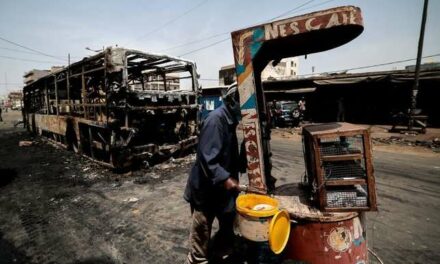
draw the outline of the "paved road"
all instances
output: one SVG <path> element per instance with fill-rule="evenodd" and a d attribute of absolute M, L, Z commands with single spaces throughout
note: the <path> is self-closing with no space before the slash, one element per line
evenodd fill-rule
<path fill-rule="evenodd" d="M 0 125 L 0 263 L 182 263 L 186 255 L 190 213 L 188 206 L 181 198 L 190 164 L 188 160 L 169 163 L 150 171 L 141 171 L 128 175 L 115 174 L 73 154 L 38 141 L 31 147 L 18 147 L 18 140 L 31 139 L 26 133 L 11 129 L 4 130 Z M 379 213 L 368 213 L 368 240 L 371 246 L 386 263 L 437 263 L 440 258 L 440 216 L 439 212 L 440 202 L 439 186 L 440 180 L 440 158 L 401 153 L 375 152 L 375 166 L 378 185 Z M 299 181 L 304 173 L 301 143 L 284 139 L 273 139 L 273 149 L 274 174 L 280 179 L 279 184 Z"/>

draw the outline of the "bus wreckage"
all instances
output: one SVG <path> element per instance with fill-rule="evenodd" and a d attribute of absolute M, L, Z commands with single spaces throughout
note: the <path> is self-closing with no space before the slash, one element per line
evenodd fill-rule
<path fill-rule="evenodd" d="M 137 161 L 142 161 L 148 164 L 175 155 L 183 153 L 197 144 L 198 125 L 198 99 L 199 89 L 196 65 L 192 62 L 163 55 L 148 54 L 139 51 L 121 48 L 108 48 L 98 54 L 84 59 L 36 80 L 23 88 L 24 94 L 24 107 L 23 111 L 25 123 L 30 131 L 50 139 L 91 159 L 114 168 L 129 167 Z M 185 89 L 181 88 L 182 83 L 186 85 Z"/>

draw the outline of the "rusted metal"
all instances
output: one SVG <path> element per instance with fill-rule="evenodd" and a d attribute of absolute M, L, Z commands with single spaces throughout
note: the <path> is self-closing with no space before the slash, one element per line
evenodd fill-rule
<path fill-rule="evenodd" d="M 268 120 L 265 108 L 265 99 L 261 84 L 261 72 L 271 60 L 279 60 L 283 58 L 297 56 L 331 49 L 346 43 L 358 36 L 363 30 L 363 23 L 360 9 L 352 6 L 345 6 L 280 20 L 236 31 L 231 33 L 240 101 L 247 159 L 248 163 L 247 170 L 250 186 L 260 189 L 266 189 L 266 179 L 270 177 L 271 170 L 270 159 L 270 132 L 267 124 Z"/>
<path fill-rule="evenodd" d="M 189 61 L 162 55 L 144 53 L 139 51 L 120 48 L 108 48 L 103 51 L 36 80 L 24 88 L 25 113 L 29 130 L 52 139 L 65 146 L 108 166 L 115 167 L 125 167 L 140 159 L 154 159 L 178 154 L 197 144 L 198 124 L 198 108 L 197 100 L 199 92 L 198 77 L 195 64 Z M 189 89 L 168 89 L 172 82 L 182 79 L 188 79 Z"/>
<path fill-rule="evenodd" d="M 289 241 L 283 253 L 286 259 L 292 260 L 296 263 L 321 264 L 325 263 L 360 264 L 364 264 L 368 263 L 367 248 L 367 233 L 364 214 L 357 212 L 324 212 L 314 207 L 308 198 L 308 192 L 296 184 L 289 184 L 278 187 L 275 193 L 275 197 L 280 203 L 280 207 L 288 211 L 292 221 Z"/>
<path fill-rule="evenodd" d="M 366 228 L 362 218 L 354 217 L 346 220 L 330 222 L 315 222 L 309 221 L 292 224 L 290 236 L 288 243 L 285 250 L 285 258 L 296 261 L 295 263 L 321 264 L 323 263 L 330 264 L 334 263 L 345 264 L 364 264 L 368 263 L 368 256 L 366 238 L 365 232 Z"/>

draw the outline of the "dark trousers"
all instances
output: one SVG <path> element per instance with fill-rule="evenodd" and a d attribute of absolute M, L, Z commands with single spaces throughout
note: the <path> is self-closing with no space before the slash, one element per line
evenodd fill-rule
<path fill-rule="evenodd" d="M 190 232 L 190 251 L 188 255 L 186 263 L 189 264 L 201 263 L 205 264 L 214 262 L 213 259 L 220 259 L 224 256 L 231 254 L 233 250 L 234 239 L 235 237 L 233 231 L 233 224 L 235 217 L 235 212 L 231 213 L 217 214 L 213 212 L 191 208 L 192 214 L 192 224 Z M 212 224 L 215 218 L 217 218 L 219 225 L 219 229 L 211 242 L 211 236 Z"/>
<path fill-rule="evenodd" d="M 337 114 L 337 122 L 345 122 L 345 111 L 341 110 L 339 110 Z"/>

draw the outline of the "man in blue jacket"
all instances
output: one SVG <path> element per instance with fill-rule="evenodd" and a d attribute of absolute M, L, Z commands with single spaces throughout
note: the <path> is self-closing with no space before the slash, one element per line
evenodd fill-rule
<path fill-rule="evenodd" d="M 208 259 L 214 257 L 222 257 L 232 252 L 233 241 L 234 237 L 233 230 L 233 223 L 235 216 L 235 200 L 239 192 L 238 176 L 239 170 L 243 165 L 239 156 L 236 128 L 240 114 L 237 86 L 231 86 L 223 98 L 223 105 L 211 112 L 203 122 L 199 138 L 196 161 L 190 173 L 183 198 L 191 204 L 192 220 L 192 226 L 190 232 L 190 250 L 186 263 L 208 263 Z M 213 249 L 208 254 L 208 245 L 210 240 L 212 224 L 216 217 L 219 223 L 219 229 L 217 233 Z"/>

